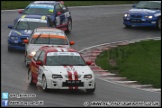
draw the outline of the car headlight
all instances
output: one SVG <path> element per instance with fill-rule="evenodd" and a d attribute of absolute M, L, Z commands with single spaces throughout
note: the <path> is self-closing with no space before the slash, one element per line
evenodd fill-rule
<path fill-rule="evenodd" d="M 149 18 L 150 19 L 154 17 L 152 16 L 145 16 L 145 18 Z"/>
<path fill-rule="evenodd" d="M 56 74 L 52 74 L 52 78 L 54 79 L 59 78 L 64 78 L 60 75 Z"/>
<path fill-rule="evenodd" d="M 85 78 L 91 79 L 92 77 L 92 75 L 90 74 L 86 74 L 88 75 L 84 75 L 84 79 Z"/>
<path fill-rule="evenodd" d="M 12 40 L 18 40 L 18 37 L 12 36 L 9 38 Z"/>
<path fill-rule="evenodd" d="M 29 54 L 33 56 L 37 53 L 34 51 L 33 51 Z"/>
<path fill-rule="evenodd" d="M 127 14 L 124 14 L 124 17 L 129 17 L 131 15 Z"/>

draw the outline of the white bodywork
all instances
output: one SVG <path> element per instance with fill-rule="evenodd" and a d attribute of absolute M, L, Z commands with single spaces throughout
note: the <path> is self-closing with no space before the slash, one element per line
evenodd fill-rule
<path fill-rule="evenodd" d="M 78 74 L 76 74 L 78 78 L 77 80 L 80 80 L 83 84 L 83 86 L 73 87 L 73 89 L 91 89 L 95 88 L 95 77 L 93 72 L 90 68 L 89 66 L 65 66 L 67 67 L 61 66 L 39 66 L 39 72 L 37 85 L 43 86 L 42 85 L 42 79 L 43 75 L 45 75 L 47 82 L 47 88 L 50 89 L 70 89 L 70 87 L 68 86 L 63 86 L 63 82 L 66 82 L 66 80 L 69 80 L 69 76 L 68 78 L 69 73 L 72 74 L 72 80 L 76 80 L 75 77 L 75 72 Z M 52 78 L 52 74 L 57 74 L 62 76 L 64 78 L 55 78 L 57 79 Z M 84 78 L 84 75 L 88 75 L 86 74 L 91 74 L 92 76 L 92 78 L 88 79 L 90 78 Z"/>

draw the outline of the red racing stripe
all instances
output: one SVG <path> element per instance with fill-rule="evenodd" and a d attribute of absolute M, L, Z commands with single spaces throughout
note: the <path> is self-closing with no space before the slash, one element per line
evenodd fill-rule
<path fill-rule="evenodd" d="M 76 71 L 74 72 L 75 80 L 78 80 L 78 73 Z M 78 86 L 75 86 L 75 89 L 78 89 Z"/>
<path fill-rule="evenodd" d="M 78 74 L 75 70 L 74 75 L 74 80 L 78 80 Z M 75 86 L 75 89 L 78 89 L 78 86 Z M 73 68 L 73 66 L 68 66 L 71 68 Z"/>
<path fill-rule="evenodd" d="M 72 73 L 68 71 L 68 76 L 69 80 L 72 80 Z M 73 89 L 73 87 L 71 86 L 69 86 L 69 89 Z"/>
<path fill-rule="evenodd" d="M 72 73 L 68 71 L 67 70 L 68 76 L 68 80 L 72 80 Z M 74 88 L 69 86 L 69 89 L 73 89 Z M 67 69 L 69 67 L 65 66 L 63 67 Z"/>

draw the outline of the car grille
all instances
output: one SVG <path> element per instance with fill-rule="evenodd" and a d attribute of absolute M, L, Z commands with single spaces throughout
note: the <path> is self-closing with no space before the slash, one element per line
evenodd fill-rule
<path fill-rule="evenodd" d="M 19 43 L 11 43 L 11 45 L 16 46 L 25 47 L 25 44 Z"/>
<path fill-rule="evenodd" d="M 131 18 L 142 18 L 142 16 L 140 15 L 131 15 Z"/>
<path fill-rule="evenodd" d="M 133 23 L 141 23 L 143 22 L 139 19 L 131 19 L 130 22 Z"/>
<path fill-rule="evenodd" d="M 74 86 L 83 87 L 83 85 L 84 87 L 83 82 L 79 81 L 79 83 L 69 83 L 66 81 L 67 82 L 63 82 L 62 85 L 64 87 Z"/>

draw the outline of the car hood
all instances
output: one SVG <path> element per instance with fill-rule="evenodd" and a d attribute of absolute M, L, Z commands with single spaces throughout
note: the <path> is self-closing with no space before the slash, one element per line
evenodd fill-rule
<path fill-rule="evenodd" d="M 27 47 L 27 52 L 35 51 L 35 52 L 40 48 L 43 46 L 53 46 L 57 47 L 61 46 L 59 47 L 69 48 L 69 45 L 56 45 L 42 44 L 29 44 Z"/>
<path fill-rule="evenodd" d="M 157 12 L 157 10 L 143 9 L 132 9 L 128 11 L 128 13 L 133 14 L 153 14 Z"/>
<path fill-rule="evenodd" d="M 68 71 L 69 72 L 73 75 L 75 71 L 78 75 L 84 76 L 82 75 L 90 74 L 94 75 L 92 70 L 91 70 L 89 66 L 45 66 L 45 69 L 49 71 L 50 72 L 52 73 L 50 74 L 60 74 L 64 76 L 65 74 L 65 76 L 68 75 Z"/>
<path fill-rule="evenodd" d="M 12 31 L 10 32 L 12 36 L 30 36 L 30 34 L 31 34 L 33 30 L 18 30 L 12 29 L 14 30 L 10 30 Z"/>

